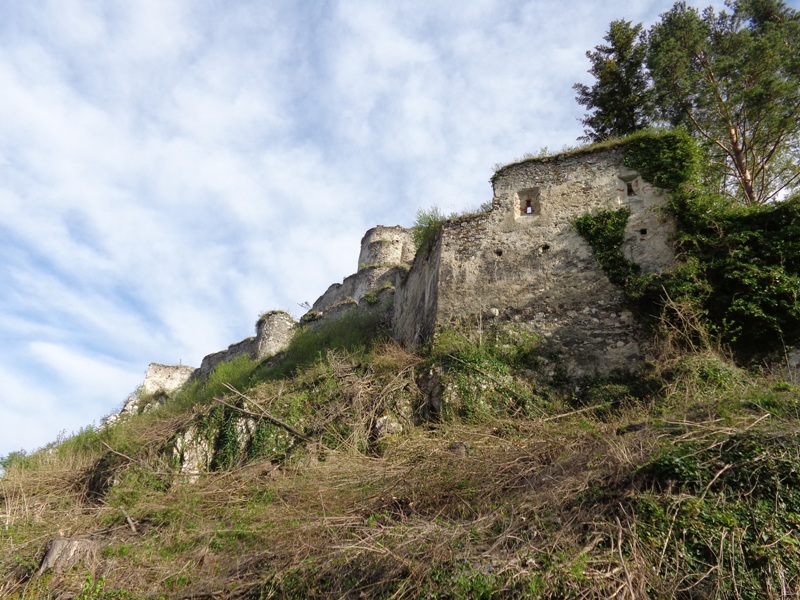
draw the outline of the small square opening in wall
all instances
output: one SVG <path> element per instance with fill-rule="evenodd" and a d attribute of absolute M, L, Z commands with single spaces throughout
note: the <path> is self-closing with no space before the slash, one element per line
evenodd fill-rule
<path fill-rule="evenodd" d="M 640 235 L 644 236 L 647 235 L 648 231 L 647 228 L 641 228 L 639 231 Z"/>
<path fill-rule="evenodd" d="M 519 213 L 522 216 L 532 216 L 539 215 L 541 211 L 540 194 L 540 188 L 536 187 L 519 191 L 517 196 Z"/>

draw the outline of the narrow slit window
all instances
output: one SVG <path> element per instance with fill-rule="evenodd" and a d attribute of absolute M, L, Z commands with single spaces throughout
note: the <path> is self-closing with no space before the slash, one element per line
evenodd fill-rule
<path fill-rule="evenodd" d="M 519 207 L 519 214 L 522 216 L 534 216 L 540 214 L 541 207 L 540 202 L 540 190 L 539 187 L 522 190 L 518 193 Z"/>
<path fill-rule="evenodd" d="M 635 196 L 636 194 L 632 182 L 627 182 L 627 194 L 630 198 L 630 196 Z"/>

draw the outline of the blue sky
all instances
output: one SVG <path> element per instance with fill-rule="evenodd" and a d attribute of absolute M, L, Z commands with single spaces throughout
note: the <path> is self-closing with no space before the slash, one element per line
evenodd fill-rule
<path fill-rule="evenodd" d="M 623 18 L 651 25 L 672 1 L 562 0 L 269 0 L 12 0 L 0 6 L 0 404 L 0 455 L 22 448 L 32 450 L 113 413 L 142 381 L 148 362 L 199 365 L 202 357 L 252 334 L 258 314 L 275 308 L 302 315 L 299 303 L 312 302 L 333 283 L 356 271 L 360 237 L 375 224 L 411 226 L 417 209 L 436 205 L 448 212 L 475 208 L 490 198 L 493 167 L 547 147 L 554 152 L 574 143 L 582 130 L 571 84 L 590 81 L 585 51 L 600 43 L 611 19 Z"/>

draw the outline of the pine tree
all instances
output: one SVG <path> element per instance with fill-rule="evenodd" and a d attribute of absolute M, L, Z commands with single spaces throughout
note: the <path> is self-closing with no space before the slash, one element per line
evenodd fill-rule
<path fill-rule="evenodd" d="M 576 101 L 590 111 L 581 121 L 585 127 L 583 140 L 597 142 L 611 137 L 624 136 L 644 128 L 649 124 L 651 111 L 649 83 L 644 67 L 646 47 L 642 40 L 642 25 L 623 20 L 616 20 L 611 23 L 608 33 L 604 38 L 609 45 L 599 45 L 586 53 L 592 65 L 588 72 L 594 77 L 595 83 L 591 87 L 578 83 L 573 86 L 577 93 Z"/>
<path fill-rule="evenodd" d="M 800 180 L 800 126 L 797 121 L 800 108 L 800 13 L 787 7 L 781 0 L 728 0 L 727 5 L 731 12 L 715 13 L 710 7 L 701 13 L 679 1 L 651 29 L 648 36 L 646 63 L 654 84 L 655 100 L 661 118 L 673 125 L 685 124 L 694 130 L 705 145 L 715 177 L 722 191 L 751 205 L 772 201 L 784 190 L 795 188 Z"/>

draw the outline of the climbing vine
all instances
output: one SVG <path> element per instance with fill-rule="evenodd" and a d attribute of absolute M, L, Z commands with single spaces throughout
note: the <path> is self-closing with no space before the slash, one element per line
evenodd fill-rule
<path fill-rule="evenodd" d="M 636 171 L 646 180 L 660 188 L 670 190 L 678 189 L 682 185 L 692 181 L 698 173 L 700 153 L 696 143 L 688 132 L 682 129 L 663 131 L 646 131 L 635 134 L 625 139 L 624 154 L 624 164 Z"/>
<path fill-rule="evenodd" d="M 594 214 L 587 214 L 580 217 L 575 221 L 576 230 L 590 245 L 594 252 L 596 261 L 606 274 L 611 282 L 624 288 L 628 287 L 632 279 L 640 273 L 639 266 L 625 257 L 621 249 L 624 239 L 626 225 L 630 215 L 630 211 L 626 206 L 617 210 L 604 210 Z"/>
<path fill-rule="evenodd" d="M 625 163 L 659 187 L 671 190 L 668 208 L 678 224 L 674 242 L 679 264 L 673 269 L 657 274 L 642 274 L 638 266 L 624 256 L 621 249 L 630 212 L 626 207 L 584 215 L 575 221 L 576 230 L 592 247 L 597 262 L 612 282 L 624 289 L 630 304 L 641 316 L 669 319 L 664 307 L 677 304 L 690 307 L 694 314 L 702 317 L 705 327 L 744 358 L 781 351 L 783 347 L 800 343 L 800 195 L 770 205 L 743 207 L 711 191 L 697 180 L 698 166 L 696 145 L 686 131 L 675 130 L 661 133 L 647 132 L 630 137 L 625 147 Z"/>

